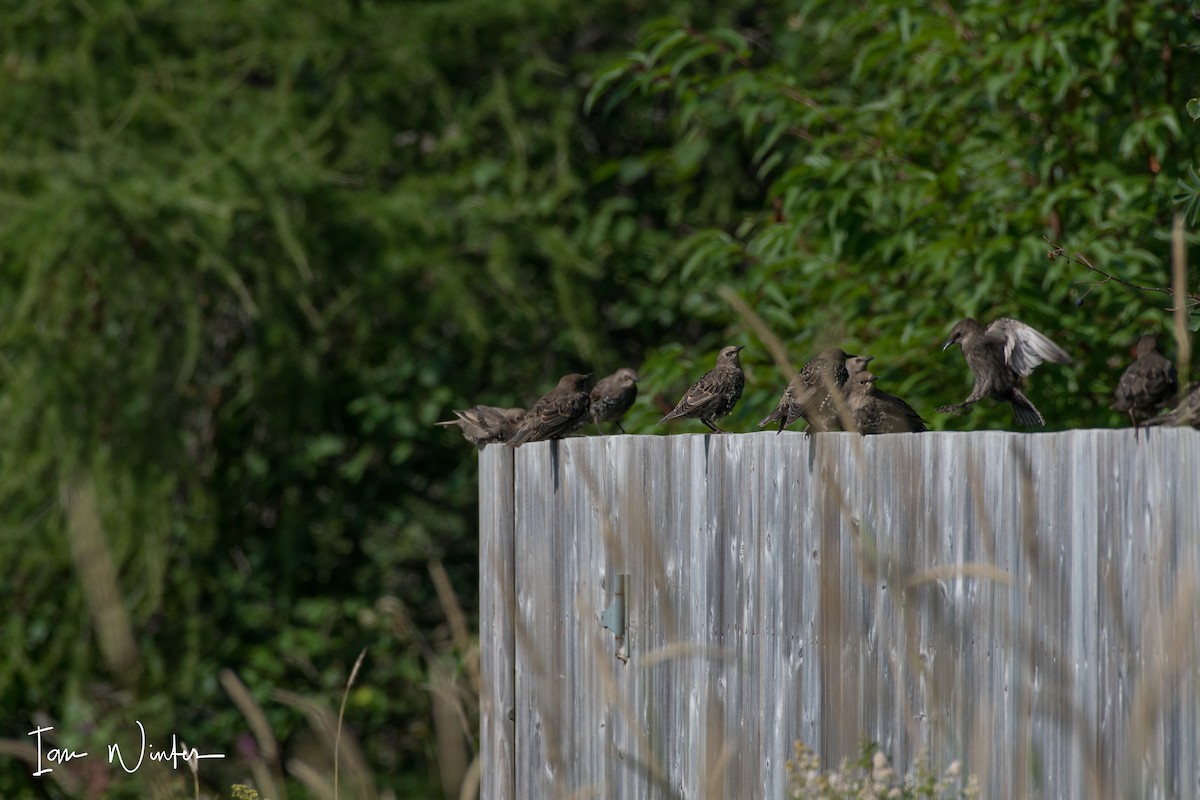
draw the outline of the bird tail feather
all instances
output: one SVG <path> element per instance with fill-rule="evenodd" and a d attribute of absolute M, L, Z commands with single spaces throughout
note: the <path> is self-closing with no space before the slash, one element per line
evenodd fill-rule
<path fill-rule="evenodd" d="M 781 408 L 776 408 L 773 412 L 763 419 L 758 423 L 759 427 L 764 427 L 773 422 L 781 421 L 783 417 L 782 410 Z"/>
<path fill-rule="evenodd" d="M 1017 390 L 1014 395 L 1012 402 L 1015 417 L 1018 424 L 1028 427 L 1045 427 L 1045 420 L 1030 400 Z"/>

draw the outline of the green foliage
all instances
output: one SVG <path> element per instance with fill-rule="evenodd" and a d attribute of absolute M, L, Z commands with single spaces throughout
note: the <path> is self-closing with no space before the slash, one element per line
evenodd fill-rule
<path fill-rule="evenodd" d="M 335 708 L 357 652 L 371 646 L 346 710 L 346 734 L 359 742 L 381 790 L 428 797 L 438 792 L 426 683 L 433 663 L 456 665 L 464 684 L 474 662 L 470 646 L 452 638 L 428 565 L 442 561 L 467 613 L 477 605 L 476 455 L 436 421 L 469 404 L 528 405 L 565 372 L 640 367 L 642 397 L 624 427 L 647 434 L 726 343 L 744 344 L 749 386 L 727 427 L 747 431 L 773 406 L 787 379 L 721 292 L 729 288 L 780 336 L 797 364 L 832 342 L 875 355 L 883 387 L 907 398 L 937 427 L 1011 427 L 1008 410 L 988 407 L 949 421 L 932 407 L 964 398 L 970 382 L 960 355 L 936 350 L 959 315 L 1014 314 L 1044 330 L 1078 357 L 1074 368 L 1039 370 L 1031 394 L 1054 427 L 1122 423 L 1106 406 L 1126 345 L 1145 329 L 1167 329 L 1160 298 L 1104 283 L 1082 299 L 1093 277 L 1065 259 L 1048 260 L 1046 238 L 1137 284 L 1168 286 L 1169 219 L 1177 196 L 1195 219 L 1197 126 L 1183 123 L 1184 99 L 1200 82 L 1193 15 L 1186 8 L 1106 2 L 1068 8 L 974 1 L 954 13 L 897 2 L 695 5 L 668 0 L 582 5 L 546 0 L 457 0 L 433 4 L 121 1 L 96 4 L 39 4 L 0 11 L 5 71 L 0 174 L 0 554 L 8 568 L 0 640 L 17 643 L 0 662 L 0 737 L 20 736 L 45 715 L 65 743 L 98 746 L 134 721 L 240 757 L 200 771 L 212 791 L 239 781 L 263 745 L 248 732 L 247 707 L 257 705 L 288 759 L 319 766 L 312 717 L 279 699 L 281 688 Z M 105 773 L 105 786 L 74 785 L 113 798 L 145 796 L 144 779 Z M 28 793 L 28 765 L 0 761 L 0 796 Z M 246 708 L 232 701 L 222 668 L 246 683 Z M 38 791 L 61 797 L 71 786 L 41 781 Z"/>
<path fill-rule="evenodd" d="M 1195 165 L 1188 166 L 1186 177 L 1178 180 L 1178 191 L 1174 198 L 1176 203 L 1180 205 L 1190 225 L 1195 226 L 1200 218 L 1200 173 L 1197 173 Z"/>
<path fill-rule="evenodd" d="M 469 0 L 432 4 L 221 2 L 198 5 L 131 2 L 15 8 L 0 12 L 6 74 L 0 96 L 13 113 L 0 120 L 0 382 L 3 536 L 0 554 L 16 578 L 5 588 L 0 640 L 21 643 L 0 666 L 1 736 L 21 736 L 41 713 L 66 737 L 123 732 L 134 720 L 229 753 L 248 728 L 217 676 L 227 666 L 243 680 L 290 759 L 312 734 L 304 715 L 272 694 L 281 687 L 335 705 L 357 651 L 372 646 L 346 719 L 384 789 L 427 796 L 437 792 L 425 670 L 448 654 L 464 666 L 474 655 L 452 641 L 427 566 L 441 560 L 467 610 L 477 603 L 474 450 L 432 422 L 470 403 L 528 404 L 566 371 L 638 365 L 646 341 L 660 340 L 686 312 L 665 308 L 647 326 L 657 258 L 674 237 L 670 198 L 658 200 L 638 158 L 665 145 L 649 119 L 584 118 L 581 109 L 593 68 L 631 45 L 639 14 L 669 14 L 671 3 L 612 3 L 586 9 L 552 0 Z M 98 508 L 85 524 L 110 551 L 118 596 L 110 607 L 133 633 L 132 667 L 105 655 L 72 552 L 66 488 L 78 481 L 94 488 Z M 0 796 L 28 790 L 28 765 L 6 759 L 0 767 Z M 243 778 L 244 763 L 234 758 L 201 771 L 215 787 Z M 111 775 L 106 797 L 145 796 L 141 778 Z M 694 12 L 698 22 L 724 25 L 735 9 Z"/>
<path fill-rule="evenodd" d="M 971 378 L 958 352 L 937 352 L 949 329 L 960 316 L 1018 316 L 1062 343 L 1078 359 L 1072 369 L 1045 367 L 1032 377 L 1032 394 L 1053 428 L 1120 424 L 1107 404 L 1127 346 L 1144 330 L 1170 330 L 1160 297 L 1108 285 L 1083 297 L 1094 277 L 1072 262 L 1047 259 L 1051 241 L 1136 284 L 1170 287 L 1169 231 L 1175 188 L 1193 163 L 1200 130 L 1181 123 L 1184 93 L 1200 81 L 1193 12 L 1179 8 L 1099 4 L 1085 8 L 1020 7 L 983 0 L 951 12 L 892 1 L 855 6 L 814 1 L 795 4 L 749 31 L 729 28 L 700 31 L 677 19 L 646 26 L 636 51 L 601 74 L 590 99 L 594 106 L 667 107 L 676 160 L 657 166 L 656 177 L 683 186 L 730 180 L 723 157 L 741 157 L 741 189 L 756 198 L 733 216 L 717 216 L 696 202 L 683 211 L 694 231 L 673 250 L 676 280 L 694 297 L 716 298 L 719 286 L 732 286 L 781 337 L 798 364 L 833 342 L 877 356 L 882 386 L 906 397 L 937 427 L 1012 427 L 1009 411 L 984 405 L 967 418 L 946 418 L 931 409 L 966 396 Z M 756 369 L 746 396 L 761 405 L 740 419 L 744 426 L 761 414 L 788 376 Z M 730 310 L 695 301 L 688 309 L 710 320 L 709 331 L 735 322 Z M 697 342 L 706 353 L 727 342 L 709 333 Z M 750 348 L 743 359 L 755 363 L 757 342 L 742 333 Z M 670 361 L 650 353 L 648 364 Z"/>
<path fill-rule="evenodd" d="M 787 762 L 788 780 L 788 797 L 797 800 L 852 800 L 858 798 L 903 798 L 907 800 L 949 798 L 975 798 L 980 795 L 975 777 L 971 776 L 964 781 L 961 777 L 961 765 L 955 761 L 940 776 L 929 769 L 925 752 L 918 756 L 913 770 L 907 775 L 899 775 L 892 768 L 889 760 L 876 743 L 864 742 L 859 756 L 854 762 L 844 762 L 837 771 L 823 771 L 820 760 L 807 745 L 798 741 L 794 747 L 795 758 Z"/>

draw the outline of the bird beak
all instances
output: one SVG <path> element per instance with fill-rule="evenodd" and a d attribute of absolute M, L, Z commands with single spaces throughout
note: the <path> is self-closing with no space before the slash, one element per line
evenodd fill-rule
<path fill-rule="evenodd" d="M 864 363 L 868 363 L 876 357 L 870 356 L 861 356 L 859 357 L 863 359 Z"/>
<path fill-rule="evenodd" d="M 954 342 L 954 340 L 952 339 L 948 339 L 945 343 L 942 349 L 942 351 L 944 351 L 950 347 Z"/>
<path fill-rule="evenodd" d="M 741 345 L 743 346 L 737 346 L 735 352 L 739 352 L 744 349 L 745 349 L 746 345 Z"/>

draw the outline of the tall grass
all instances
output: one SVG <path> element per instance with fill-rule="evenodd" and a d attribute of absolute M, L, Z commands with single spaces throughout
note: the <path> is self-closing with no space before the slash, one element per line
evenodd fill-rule
<path fill-rule="evenodd" d="M 1103 798 L 1185 791 L 1196 765 L 1197 675 L 1198 514 L 1193 492 L 1175 490 L 1197 477 L 1195 432 L 1170 430 L 1138 444 L 1129 430 L 1032 435 L 1007 433 L 898 435 L 861 439 L 849 434 L 631 437 L 570 441 L 487 455 L 484 470 L 511 471 L 515 492 L 512 597 L 492 600 L 512 610 L 513 664 L 492 664 L 483 681 L 515 685 L 514 720 L 485 702 L 483 713 L 511 743 L 505 750 L 484 739 L 484 770 L 514 770 L 514 795 L 550 797 L 618 796 L 675 797 L 784 796 L 791 741 L 782 745 L 783 730 L 832 765 L 854 758 L 862 738 L 878 741 L 900 775 L 918 768 L 935 775 L 958 763 L 957 793 L 976 775 L 983 796 L 1039 796 L 1049 792 Z M 598 620 L 618 572 L 631 574 L 627 664 Z M 484 593 L 501 587 L 495 576 L 512 564 L 484 564 Z"/>

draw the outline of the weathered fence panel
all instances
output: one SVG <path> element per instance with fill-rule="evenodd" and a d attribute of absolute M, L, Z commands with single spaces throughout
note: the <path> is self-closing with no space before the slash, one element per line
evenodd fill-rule
<path fill-rule="evenodd" d="M 878 741 L 902 771 L 927 747 L 936 765 L 959 759 L 990 797 L 1200 797 L 1200 431 L 1158 428 L 1136 440 L 1131 430 L 1083 430 L 1041 434 L 989 432 L 880 436 L 773 434 L 588 437 L 510 448 L 489 445 L 481 457 L 481 642 L 485 685 L 482 726 L 483 798 L 783 798 L 793 743 L 802 739 L 832 765 L 857 754 L 862 737 Z M 629 574 L 627 662 L 599 615 L 613 601 L 617 574 Z"/>

